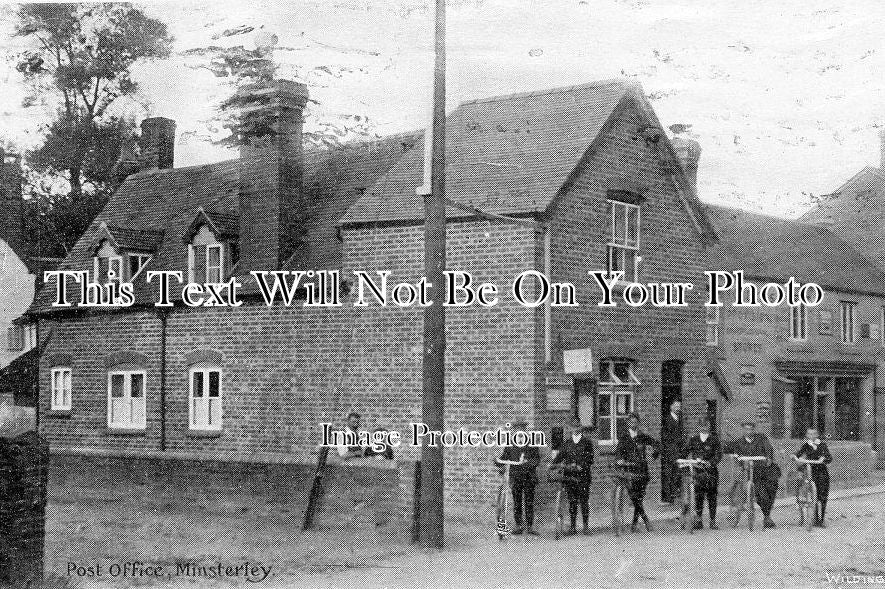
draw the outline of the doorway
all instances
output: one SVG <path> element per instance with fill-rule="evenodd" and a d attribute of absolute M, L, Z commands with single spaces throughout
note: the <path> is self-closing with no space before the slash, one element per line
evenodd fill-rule
<path fill-rule="evenodd" d="M 835 378 L 834 395 L 834 418 L 833 437 L 842 440 L 860 440 L 860 403 L 861 379 L 856 377 Z"/>
<path fill-rule="evenodd" d="M 669 414 L 670 410 L 670 404 L 676 400 L 682 401 L 682 392 L 683 372 L 684 362 L 680 360 L 669 360 L 662 363 L 661 374 L 661 413 L 662 425 Z"/>

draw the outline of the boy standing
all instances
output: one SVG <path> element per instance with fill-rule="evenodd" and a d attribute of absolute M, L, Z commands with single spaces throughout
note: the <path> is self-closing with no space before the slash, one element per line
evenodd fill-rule
<path fill-rule="evenodd" d="M 773 459 L 773 449 L 766 435 L 756 432 L 756 422 L 747 421 L 742 424 L 743 434 L 740 438 L 728 444 L 726 452 L 742 456 L 764 456 L 766 461 L 755 466 L 753 472 L 753 481 L 756 492 L 756 501 L 763 513 L 765 528 L 774 528 L 775 524 L 771 518 L 771 514 L 779 483 L 780 471 Z"/>
<path fill-rule="evenodd" d="M 536 469 L 540 461 L 540 453 L 538 447 L 509 445 L 505 448 L 500 460 L 522 462 L 522 464 L 511 466 L 509 472 L 509 481 L 512 491 L 515 526 L 513 533 L 517 535 L 523 534 L 523 513 L 524 513 L 527 533 L 531 535 L 537 535 L 534 526 L 534 496 L 537 479 Z M 528 426 L 527 421 L 519 421 L 513 424 L 513 432 L 525 431 Z"/>
<path fill-rule="evenodd" d="M 592 467 L 594 460 L 594 453 L 593 444 L 585 427 L 581 423 L 579 419 L 574 418 L 571 423 L 571 436 L 563 442 L 561 449 L 553 461 L 553 465 L 563 464 L 563 485 L 566 490 L 569 502 L 570 526 L 568 533 L 572 535 L 576 533 L 576 522 L 578 509 L 580 508 L 583 524 L 583 531 L 585 535 L 589 534 L 588 524 L 589 510 L 589 490 L 592 480 Z"/>
<path fill-rule="evenodd" d="M 706 498 L 709 510 L 710 530 L 717 530 L 716 517 L 719 478 L 718 465 L 722 456 L 722 451 L 720 441 L 717 436 L 711 433 L 711 426 L 708 420 L 703 420 L 699 425 L 697 433 L 691 437 L 684 452 L 684 457 L 703 460 L 706 464 L 702 464 L 696 472 L 696 509 L 697 519 L 695 523 L 695 529 L 703 529 L 702 520 L 703 506 Z"/>
<path fill-rule="evenodd" d="M 651 446 L 653 460 L 659 456 L 659 442 L 640 430 L 640 419 L 637 413 L 630 413 L 628 420 L 628 430 L 619 437 L 615 453 L 617 458 L 616 465 L 628 469 L 636 476 L 630 480 L 627 486 L 628 495 L 634 507 L 633 521 L 631 527 L 632 532 L 637 532 L 639 519 L 641 518 L 648 532 L 652 532 L 653 528 L 643 506 L 644 497 L 650 478 L 647 450 Z"/>
<path fill-rule="evenodd" d="M 814 428 L 807 428 L 804 444 L 793 454 L 794 459 L 804 458 L 810 461 L 816 461 L 812 466 L 812 478 L 817 488 L 817 498 L 820 503 L 819 517 L 814 524 L 819 527 L 825 527 L 824 519 L 830 484 L 830 478 L 827 465 L 832 462 L 832 457 L 826 443 L 820 440 L 818 430 Z"/>

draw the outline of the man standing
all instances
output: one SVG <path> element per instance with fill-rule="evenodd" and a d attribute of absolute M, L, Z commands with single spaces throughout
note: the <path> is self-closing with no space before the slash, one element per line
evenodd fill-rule
<path fill-rule="evenodd" d="M 661 430 L 661 500 L 665 503 L 672 503 L 679 497 L 681 490 L 681 479 L 676 461 L 681 455 L 683 442 L 683 430 L 680 400 L 673 400 L 670 405 L 668 414 L 664 418 Z"/>
<path fill-rule="evenodd" d="M 780 470 L 773 460 L 773 449 L 770 442 L 765 434 L 757 433 L 755 422 L 747 421 L 742 423 L 743 435 L 736 440 L 729 443 L 725 451 L 740 456 L 763 456 L 767 460 L 754 466 L 753 481 L 756 492 L 756 501 L 763 513 L 765 528 L 774 528 L 775 524 L 771 518 L 771 512 L 779 484 Z"/>
<path fill-rule="evenodd" d="M 594 454 L 593 443 L 589 436 L 589 429 L 584 427 L 578 418 L 574 418 L 571 422 L 571 436 L 563 442 L 561 449 L 553 461 L 554 465 L 563 464 L 563 485 L 566 490 L 569 502 L 570 528 L 567 534 L 572 535 L 576 533 L 576 522 L 578 509 L 580 508 L 583 524 L 583 531 L 585 535 L 589 534 L 588 522 L 589 512 L 589 490 L 592 480 L 592 465 L 594 461 Z"/>
<path fill-rule="evenodd" d="M 523 513 L 525 516 L 526 532 L 531 535 L 537 535 L 534 525 L 534 496 L 537 479 L 536 469 L 540 461 L 540 452 L 538 447 L 509 445 L 505 448 L 499 460 L 522 462 L 522 464 L 510 466 L 509 475 L 509 481 L 512 493 L 515 525 L 513 535 L 519 535 L 523 533 Z M 517 421 L 513 426 L 513 433 L 526 430 L 529 424 L 525 421 Z"/>
<path fill-rule="evenodd" d="M 721 445 L 717 435 L 711 434 L 711 426 L 708 420 L 704 420 L 699 424 L 698 431 L 689 441 L 684 453 L 685 458 L 696 459 L 706 461 L 696 471 L 696 496 L 695 505 L 697 517 L 695 524 L 695 529 L 703 529 L 702 518 L 704 499 L 708 504 L 711 530 L 717 530 L 716 517 L 719 478 L 718 465 L 722 455 Z M 688 510 L 692 506 L 686 506 Z"/>
<path fill-rule="evenodd" d="M 631 532 L 637 532 L 639 519 L 641 518 L 648 532 L 655 531 L 644 509 L 643 502 L 647 486 L 650 480 L 649 466 L 647 455 L 650 447 L 653 459 L 658 457 L 659 449 L 659 443 L 641 430 L 639 415 L 634 412 L 629 415 L 627 431 L 620 436 L 615 450 L 616 466 L 627 470 L 633 474 L 627 485 L 628 495 L 634 507 L 634 511 Z"/>

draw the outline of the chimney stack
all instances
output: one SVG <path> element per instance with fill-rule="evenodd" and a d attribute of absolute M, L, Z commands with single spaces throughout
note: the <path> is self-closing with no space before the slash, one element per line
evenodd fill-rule
<path fill-rule="evenodd" d="M 239 108 L 239 121 L 236 135 L 240 150 L 240 267 L 244 272 L 276 269 L 295 252 L 301 241 L 303 214 L 302 192 L 303 158 L 302 134 L 303 111 L 309 97 L 306 85 L 287 80 L 273 80 L 240 88 L 227 105 Z"/>
<path fill-rule="evenodd" d="M 24 245 L 23 207 L 21 157 L 16 154 L 7 154 L 0 147 L 0 238 L 7 242 L 12 247 L 19 248 Z"/>
<path fill-rule="evenodd" d="M 671 142 L 682 167 L 688 180 L 695 191 L 697 187 L 697 176 L 699 159 L 702 151 L 699 143 L 688 136 L 687 131 L 692 125 L 687 124 L 674 124 L 669 127 L 674 136 Z"/>
<path fill-rule="evenodd" d="M 139 167 L 141 171 L 153 169 L 165 169 L 172 168 L 174 164 L 174 148 L 176 124 L 174 120 L 161 117 L 145 118 L 141 123 L 141 136 L 139 142 L 140 151 L 139 158 Z"/>

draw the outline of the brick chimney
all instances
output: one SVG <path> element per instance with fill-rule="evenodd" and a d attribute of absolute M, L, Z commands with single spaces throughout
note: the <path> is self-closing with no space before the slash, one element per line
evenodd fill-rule
<path fill-rule="evenodd" d="M 23 209 L 21 157 L 16 154 L 7 154 L 0 147 L 0 238 L 7 242 L 11 247 L 18 249 L 24 245 Z"/>
<path fill-rule="evenodd" d="M 236 135 L 240 148 L 240 186 L 239 199 L 240 221 L 240 267 L 244 273 L 254 270 L 275 270 L 293 254 L 301 241 L 303 215 L 302 196 L 303 151 L 302 142 L 303 111 L 309 96 L 306 85 L 287 80 L 273 81 L 241 87 L 227 105 L 239 108 L 239 122 Z"/>
<path fill-rule="evenodd" d="M 691 126 L 686 124 L 673 124 L 669 128 L 673 134 L 671 142 L 682 167 L 691 186 L 696 189 L 697 185 L 697 176 L 699 159 L 702 151 L 699 143 L 695 140 L 688 136 L 687 131 Z"/>
<path fill-rule="evenodd" d="M 174 164 L 174 148 L 176 124 L 174 120 L 161 117 L 145 118 L 141 123 L 141 136 L 139 142 L 140 151 L 139 158 L 139 167 L 141 171 L 153 169 L 165 169 L 172 168 Z"/>

